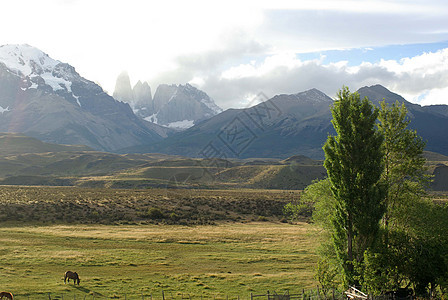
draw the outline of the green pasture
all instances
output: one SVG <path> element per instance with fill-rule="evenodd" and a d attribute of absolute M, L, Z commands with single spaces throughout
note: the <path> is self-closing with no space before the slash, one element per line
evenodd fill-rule
<path fill-rule="evenodd" d="M 114 298 L 139 299 L 145 297 L 162 298 L 162 289 L 167 299 L 171 297 L 179 299 L 183 296 L 213 298 L 233 297 L 248 298 L 251 293 L 264 293 L 268 290 L 282 292 L 286 290 L 296 291 L 317 286 L 313 277 L 316 260 L 314 252 L 317 244 L 313 234 L 313 226 L 305 223 L 293 225 L 280 223 L 261 222 L 257 223 L 236 223 L 206 226 L 152 225 L 102 225 L 0 226 L 0 289 L 10 291 L 15 295 L 15 299 L 49 299 L 49 294 L 52 299 L 84 299 Z M 82 285 L 64 284 L 63 275 L 66 270 L 78 271 Z"/>

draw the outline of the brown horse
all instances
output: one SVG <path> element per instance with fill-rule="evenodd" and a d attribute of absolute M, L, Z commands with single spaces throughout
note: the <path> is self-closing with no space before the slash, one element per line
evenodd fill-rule
<path fill-rule="evenodd" d="M 13 296 L 12 293 L 6 292 L 0 292 L 0 300 L 3 300 L 4 298 L 6 299 L 13 300 Z"/>
<path fill-rule="evenodd" d="M 66 273 L 65 271 L 64 282 L 65 283 L 70 281 L 70 279 L 73 279 L 75 285 L 77 282 L 78 286 L 80 283 L 80 279 L 77 273 L 75 272 L 67 271 Z"/>

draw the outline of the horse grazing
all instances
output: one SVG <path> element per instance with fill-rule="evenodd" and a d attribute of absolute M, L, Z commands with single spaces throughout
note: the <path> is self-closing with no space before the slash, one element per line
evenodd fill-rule
<path fill-rule="evenodd" d="M 6 299 L 13 300 L 13 296 L 12 293 L 6 292 L 0 292 L 0 300 L 3 300 L 4 298 Z"/>
<path fill-rule="evenodd" d="M 78 286 L 80 283 L 80 279 L 77 273 L 75 272 L 67 271 L 66 273 L 65 271 L 64 282 L 65 283 L 70 281 L 70 279 L 73 279 L 75 285 L 77 282 Z"/>

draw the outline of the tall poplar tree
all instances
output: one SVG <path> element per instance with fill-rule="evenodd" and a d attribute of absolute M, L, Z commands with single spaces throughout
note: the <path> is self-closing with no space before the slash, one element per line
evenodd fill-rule
<path fill-rule="evenodd" d="M 383 175 L 383 180 L 387 187 L 387 192 L 385 200 L 386 210 L 385 214 L 383 218 L 383 223 L 387 232 L 390 228 L 394 213 L 398 206 L 404 204 L 412 199 L 418 199 L 425 194 L 425 189 L 429 183 L 430 179 L 426 172 L 425 164 L 426 160 L 423 155 L 423 152 L 426 144 L 416 131 L 408 128 L 410 121 L 407 117 L 407 110 L 404 104 L 400 104 L 398 101 L 390 106 L 384 101 L 380 102 L 381 108 L 378 117 L 379 122 L 377 125 L 380 132 L 384 137 L 383 150 L 384 148 L 384 161 L 385 169 Z"/>
<path fill-rule="evenodd" d="M 332 193 L 335 199 L 335 213 L 332 218 L 334 229 L 332 237 L 338 260 L 344 271 L 344 280 L 347 285 L 356 285 L 359 281 L 359 274 L 356 267 L 362 264 L 365 251 L 374 244 L 378 236 L 379 223 L 385 211 L 384 201 L 385 187 L 379 182 L 384 169 L 382 144 L 383 136 L 375 129 L 375 123 L 378 116 L 378 109 L 371 104 L 367 98 L 360 100 L 359 93 L 351 93 L 346 86 L 338 92 L 337 98 L 332 108 L 333 124 L 336 132 L 336 136 L 329 136 L 324 146 L 325 158 L 324 164 L 330 180 Z"/>

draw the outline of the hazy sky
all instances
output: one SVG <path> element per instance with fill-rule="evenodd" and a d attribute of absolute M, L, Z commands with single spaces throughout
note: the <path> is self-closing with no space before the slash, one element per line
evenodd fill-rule
<path fill-rule="evenodd" d="M 190 83 L 205 91 L 223 108 L 246 106 L 254 95 L 263 92 L 269 96 L 282 93 L 296 93 L 312 88 L 318 88 L 332 97 L 343 84 L 355 90 L 363 86 L 379 83 L 404 96 L 407 100 L 425 105 L 439 103 L 448 104 L 448 3 L 444 0 L 425 0 L 379 1 L 361 0 L 347 1 L 321 0 L 299 1 L 236 1 L 228 0 L 224 1 L 64 0 L 8 0 L 2 2 L 0 44 L 27 44 L 37 47 L 53 58 L 73 65 L 82 76 L 99 83 L 112 95 L 117 76 L 126 69 L 133 83 L 140 80 L 149 82 L 154 93 L 159 83 Z"/>

